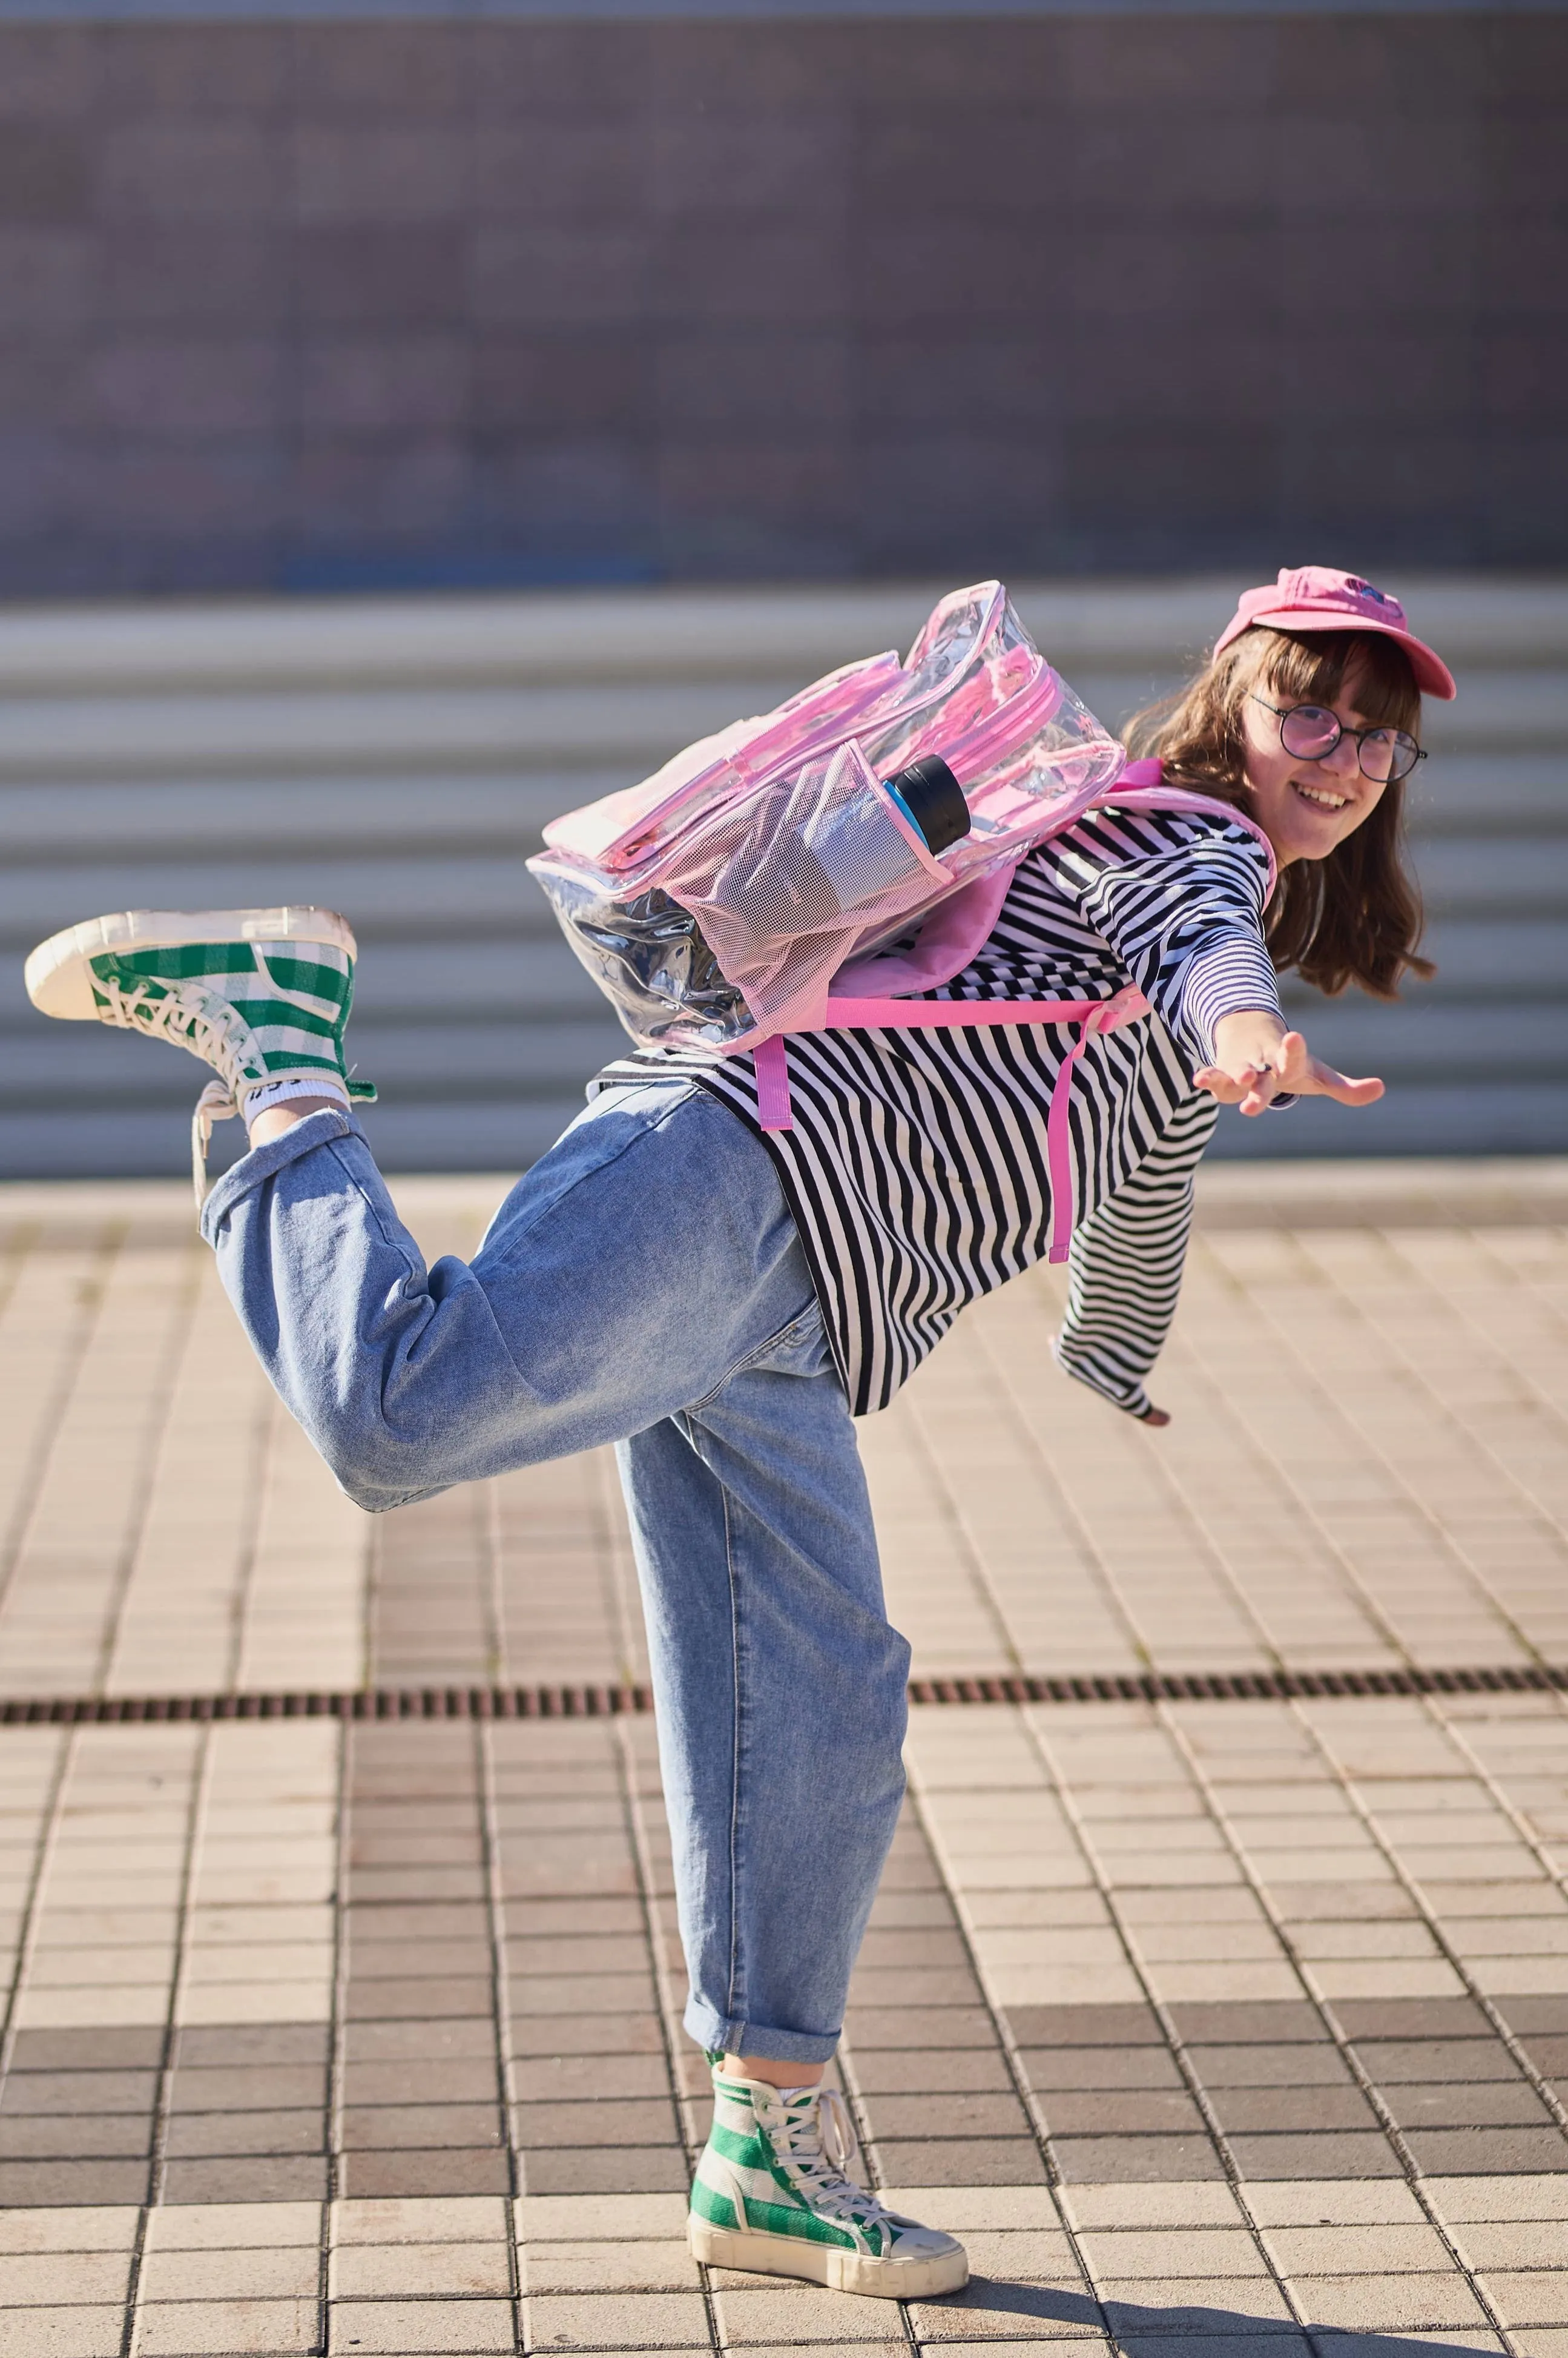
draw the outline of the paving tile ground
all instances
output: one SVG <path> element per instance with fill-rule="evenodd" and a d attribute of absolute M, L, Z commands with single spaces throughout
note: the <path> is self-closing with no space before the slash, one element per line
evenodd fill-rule
<path fill-rule="evenodd" d="M 909 2350 L 1085 2343 L 1141 2358 L 1396 2358 L 1416 2347 L 1568 2358 L 1568 1708 L 1555 1693 L 916 1705 L 908 1805 L 857 1976 L 838 2071 L 879 2181 L 967 2238 L 976 2275 L 965 2296 L 903 2309 L 693 2267 L 680 2239 L 687 2169 L 706 2127 L 702 2064 L 677 2028 L 683 1990 L 650 1720 L 257 1719 L 0 1725 L 0 1931 L 5 2015 L 0 2109 L 0 2358 L 222 2358 L 220 2353 Z M 863 1427 L 893 1607 L 925 1675 L 1514 1668 L 1568 1662 L 1568 1170 L 1537 1167 L 1217 1174 L 1159 1393 L 1177 1420 L 1158 1436 L 1123 1422 L 1051 1368 L 1056 1279 L 1032 1277 L 971 1314 L 888 1415 Z M 511 1477 L 373 1521 L 345 1504 L 254 1372 L 176 1190 L 0 1190 L 0 1694 L 12 1700 L 638 1681 L 646 1669 L 623 1517 L 602 1455 Z M 496 1189 L 459 1180 L 404 1191 L 427 1249 L 471 1250 Z"/>

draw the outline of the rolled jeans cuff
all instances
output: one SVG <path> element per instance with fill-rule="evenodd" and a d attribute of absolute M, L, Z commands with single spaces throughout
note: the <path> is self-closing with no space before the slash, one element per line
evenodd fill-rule
<path fill-rule="evenodd" d="M 364 1137 L 362 1129 L 351 1114 L 325 1108 L 295 1123 L 278 1136 L 249 1151 L 216 1181 L 202 1207 L 200 1221 L 200 1235 L 211 1246 L 223 1221 L 244 1197 L 262 1186 L 280 1170 L 321 1146 L 350 1137 Z"/>
<path fill-rule="evenodd" d="M 784 2031 L 739 2019 L 723 2017 L 696 1996 L 689 1998 L 682 2019 L 688 2035 L 707 2051 L 756 2056 L 771 2061 L 798 2061 L 806 2065 L 827 2061 L 836 2053 L 841 2034 L 820 2035 Z"/>

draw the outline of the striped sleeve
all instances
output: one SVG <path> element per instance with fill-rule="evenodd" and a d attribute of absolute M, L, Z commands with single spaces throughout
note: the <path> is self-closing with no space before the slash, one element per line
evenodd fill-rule
<path fill-rule="evenodd" d="M 1248 830 L 1200 816 L 1177 822 L 1183 840 L 1150 846 L 1148 830 L 1110 809 L 1097 815 L 1090 827 L 1069 831 L 1050 848 L 1056 885 L 1112 947 L 1181 1045 L 1195 1071 L 1214 1058 L 1214 1025 L 1227 1013 L 1260 1010 L 1281 1013 L 1277 982 L 1261 930 L 1267 874 L 1264 852 Z"/>
<path fill-rule="evenodd" d="M 1195 1174 L 1219 1111 L 1215 1098 L 1199 1094 L 1179 1107 L 1162 1136 L 1132 1173 L 1076 1230 L 1070 1252 L 1068 1304 L 1064 1325 L 1053 1347 L 1059 1367 L 1139 1419 L 1151 1410 L 1143 1381 L 1166 1339 L 1177 1303 L 1193 1212 Z"/>

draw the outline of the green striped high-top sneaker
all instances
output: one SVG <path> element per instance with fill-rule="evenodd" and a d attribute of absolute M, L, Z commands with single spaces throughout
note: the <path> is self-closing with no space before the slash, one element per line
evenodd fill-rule
<path fill-rule="evenodd" d="M 201 1093 L 193 1124 L 193 1164 L 199 1202 L 205 1192 L 205 1151 L 213 1120 L 245 1114 L 261 1091 L 268 1103 L 314 1093 L 344 1100 L 374 1098 L 373 1086 L 348 1078 L 342 1040 L 351 1004 L 355 939 L 345 919 L 309 906 L 196 913 L 130 912 L 89 920 L 49 937 L 30 954 L 24 971 L 28 996 L 41 1012 L 68 1020 L 93 1020 L 181 1046 L 211 1065 L 219 1077 Z"/>
<path fill-rule="evenodd" d="M 846 2292 L 892 2299 L 924 2299 L 961 2288 L 968 2280 L 967 2254 L 953 2237 L 890 2211 L 849 2174 L 857 2161 L 857 2145 L 842 2097 L 828 2088 L 782 2091 L 765 2082 L 742 2079 L 717 2062 L 713 2069 L 715 2106 L 712 2130 L 695 2175 L 688 2227 L 689 2246 L 696 2259 L 713 2266 L 798 2277 Z"/>

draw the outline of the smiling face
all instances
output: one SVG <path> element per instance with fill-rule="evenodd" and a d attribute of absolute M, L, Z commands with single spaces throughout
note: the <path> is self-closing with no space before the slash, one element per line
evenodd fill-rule
<path fill-rule="evenodd" d="M 1251 814 L 1268 836 L 1281 869 L 1298 860 L 1322 860 L 1367 819 L 1388 788 L 1361 773 L 1356 739 L 1346 734 L 1323 760 L 1305 760 L 1289 753 L 1281 744 L 1280 715 L 1268 707 L 1285 704 L 1285 698 L 1264 678 L 1246 699 L 1240 716 L 1246 781 L 1250 792 Z M 1362 683 L 1355 668 L 1348 672 L 1338 695 L 1328 704 L 1346 731 L 1378 725 L 1377 718 L 1362 707 L 1357 697 Z"/>
<path fill-rule="evenodd" d="M 1386 727 L 1419 733 L 1421 699 L 1405 653 L 1383 636 L 1334 633 L 1306 636 L 1255 628 L 1236 644 L 1236 664 L 1222 689 L 1234 757 L 1239 753 L 1249 813 L 1267 833 L 1281 869 L 1299 861 L 1322 861 L 1368 819 L 1386 797 L 1396 832 L 1403 791 L 1364 775 L 1355 739 L 1344 737 L 1326 757 L 1318 761 L 1287 752 L 1281 741 L 1281 712 L 1306 703 L 1333 711 L 1346 730 Z"/>
<path fill-rule="evenodd" d="M 1282 709 L 1311 703 L 1336 712 L 1342 723 L 1421 734 L 1421 697 L 1407 654 L 1389 635 L 1365 632 L 1291 633 L 1255 624 L 1223 650 L 1177 697 L 1127 723 L 1128 742 L 1136 756 L 1158 756 L 1169 783 L 1239 807 L 1271 838 L 1281 871 L 1265 914 L 1265 936 L 1274 964 L 1332 995 L 1353 982 L 1379 997 L 1395 997 L 1402 974 L 1432 971 L 1416 954 L 1422 926 L 1419 893 L 1406 863 L 1401 831 L 1406 780 L 1382 787 L 1361 773 L 1355 748 L 1343 743 L 1323 763 L 1288 755 L 1281 743 L 1279 717 L 1249 701 L 1254 695 Z"/>

